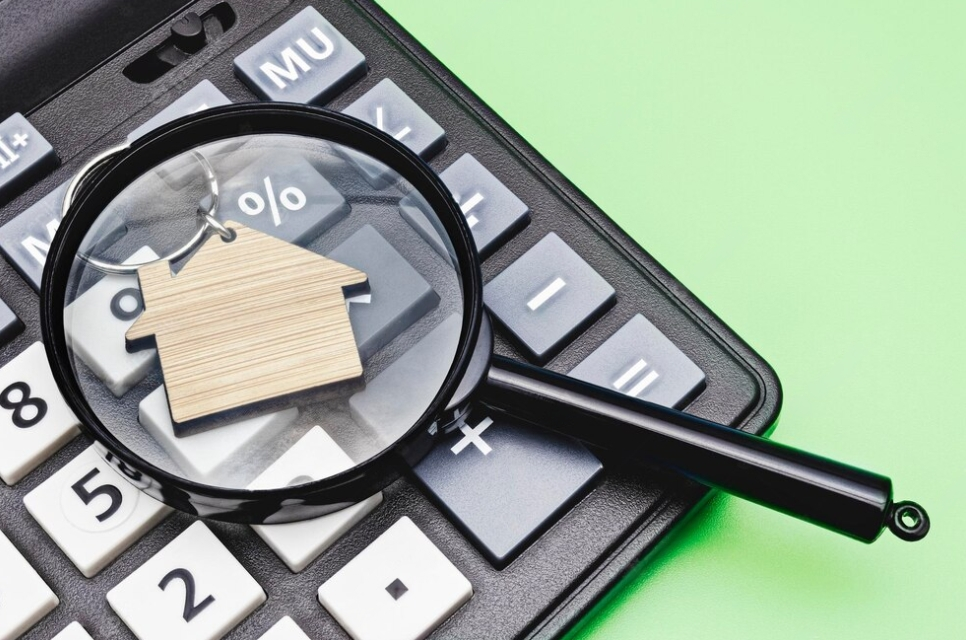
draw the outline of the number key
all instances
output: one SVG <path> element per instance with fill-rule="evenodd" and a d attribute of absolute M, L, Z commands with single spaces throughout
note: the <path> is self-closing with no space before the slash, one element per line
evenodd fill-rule
<path fill-rule="evenodd" d="M 140 491 L 98 454 L 92 445 L 23 498 L 24 504 L 32 516 L 85 576 L 89 578 L 95 575 L 165 517 L 171 510 Z"/>
<path fill-rule="evenodd" d="M 78 421 L 60 395 L 49 368 L 43 344 L 37 341 L 0 370 L 0 477 L 7 484 L 12 486 L 77 435 Z"/>
<path fill-rule="evenodd" d="M 183 640 L 215 640 L 225 635 L 266 600 L 266 594 L 254 579 L 215 536 L 203 522 L 196 522 L 108 593 L 107 600 L 113 609 L 140 640 L 166 640 L 172 638 Z"/>
<path fill-rule="evenodd" d="M 27 561 L 6 537 L 0 531 L 0 640 L 11 640 L 18 637 L 60 604 L 58 598 Z"/>

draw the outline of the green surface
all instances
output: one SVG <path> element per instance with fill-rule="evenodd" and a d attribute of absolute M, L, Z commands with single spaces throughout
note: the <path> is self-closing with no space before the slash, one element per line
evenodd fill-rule
<path fill-rule="evenodd" d="M 966 638 L 966 520 L 958 495 L 966 486 L 962 411 L 966 277 L 966 2 L 612 2 L 382 0 L 383 6 L 770 362 L 784 383 L 785 405 L 775 439 L 891 475 L 898 497 L 920 500 L 930 511 L 934 529 L 925 541 L 909 545 L 887 535 L 869 547 L 727 497 L 719 497 L 620 587 L 582 626 L 574 638 L 662 638 Z"/>

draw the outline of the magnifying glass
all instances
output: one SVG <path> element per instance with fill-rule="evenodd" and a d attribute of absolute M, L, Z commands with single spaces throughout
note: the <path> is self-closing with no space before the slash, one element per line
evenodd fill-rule
<path fill-rule="evenodd" d="M 50 364 L 60 390 L 107 461 L 148 494 L 176 508 L 205 517 L 251 524 L 285 522 L 320 516 L 362 500 L 385 487 L 422 458 L 441 434 L 461 427 L 475 403 L 647 463 L 666 465 L 698 481 L 864 541 L 873 542 L 885 527 L 904 540 L 921 540 L 930 528 L 927 513 L 913 502 L 893 502 L 890 479 L 535 367 L 494 356 L 479 261 L 467 220 L 433 170 L 394 138 L 349 116 L 300 105 L 262 104 L 219 107 L 174 122 L 132 144 L 101 155 L 84 168 L 68 189 L 63 222 L 50 250 L 42 286 L 42 330 Z"/>

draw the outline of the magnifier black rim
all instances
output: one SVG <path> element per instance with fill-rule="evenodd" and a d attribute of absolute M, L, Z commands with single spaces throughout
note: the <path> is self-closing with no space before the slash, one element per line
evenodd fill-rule
<path fill-rule="evenodd" d="M 42 279 L 41 329 L 50 365 L 60 391 L 80 421 L 84 430 L 127 466 L 156 482 L 160 500 L 184 510 L 198 512 L 198 504 L 221 510 L 208 517 L 256 523 L 294 500 L 306 505 L 340 504 L 365 498 L 389 484 L 428 450 L 427 441 L 436 434 L 430 427 L 442 413 L 466 371 L 479 334 L 483 314 L 482 277 L 472 233 L 451 194 L 433 170 L 419 156 L 384 132 L 350 116 L 311 106 L 282 103 L 252 103 L 217 107 L 170 122 L 141 138 L 82 186 L 52 241 Z M 102 211 L 136 179 L 164 161 L 199 146 L 228 138 L 262 134 L 289 134 L 323 139 L 360 151 L 387 165 L 410 183 L 436 213 L 453 243 L 463 288 L 464 306 L 462 333 L 455 358 L 437 396 L 414 426 L 391 446 L 345 472 L 300 486 L 261 490 L 233 489 L 195 482 L 152 465 L 126 447 L 103 424 L 85 399 L 74 374 L 64 328 L 64 310 L 70 271 L 82 241 Z"/>

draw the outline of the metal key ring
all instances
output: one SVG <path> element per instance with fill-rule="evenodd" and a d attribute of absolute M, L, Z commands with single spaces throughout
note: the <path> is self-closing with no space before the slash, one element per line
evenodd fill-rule
<path fill-rule="evenodd" d="M 206 158 L 195 150 L 190 153 L 201 166 L 208 184 L 210 195 L 210 203 L 207 210 L 197 212 L 201 225 L 194 235 L 181 247 L 158 259 L 143 262 L 119 264 L 105 261 L 86 254 L 78 253 L 79 258 L 98 270 L 108 274 L 129 275 L 136 274 L 139 268 L 152 262 L 163 261 L 174 262 L 186 256 L 202 243 L 211 232 L 217 233 L 225 240 L 232 240 L 235 234 L 216 219 L 220 203 L 220 193 L 217 178 L 212 167 Z M 99 154 L 85 164 L 69 183 L 64 196 L 61 217 L 66 215 L 80 186 L 91 173 L 117 155 L 130 149 L 127 143 L 109 149 Z"/>

